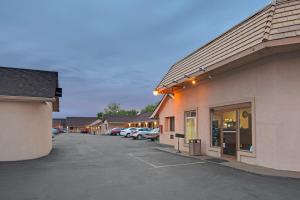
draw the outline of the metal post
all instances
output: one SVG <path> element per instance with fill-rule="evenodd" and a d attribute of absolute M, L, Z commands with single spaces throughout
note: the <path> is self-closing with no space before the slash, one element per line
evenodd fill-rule
<path fill-rule="evenodd" d="M 179 148 L 179 137 L 177 137 L 178 141 L 178 146 L 176 154 L 177 153 L 181 153 L 180 149 Z"/>

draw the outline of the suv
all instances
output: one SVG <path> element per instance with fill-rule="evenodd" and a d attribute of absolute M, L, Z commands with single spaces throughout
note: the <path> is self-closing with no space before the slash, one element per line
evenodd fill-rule
<path fill-rule="evenodd" d="M 129 136 L 130 138 L 130 134 L 138 129 L 134 127 L 129 127 L 131 128 L 127 128 L 125 129 L 120 131 L 120 135 L 128 138 Z"/>

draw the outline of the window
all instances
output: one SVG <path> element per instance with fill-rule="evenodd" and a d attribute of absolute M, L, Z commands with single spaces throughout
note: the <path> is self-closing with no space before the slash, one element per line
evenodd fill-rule
<path fill-rule="evenodd" d="M 211 118 L 211 146 L 221 147 L 221 135 L 222 117 L 222 112 L 212 111 Z"/>
<path fill-rule="evenodd" d="M 175 130 L 175 117 L 166 117 L 165 120 L 165 131 L 168 132 L 174 132 Z"/>
<path fill-rule="evenodd" d="M 239 109 L 239 127 L 240 139 L 239 143 L 240 147 L 240 150 L 253 151 L 252 142 L 252 119 L 251 108 L 249 107 L 247 108 L 245 108 Z"/>
<path fill-rule="evenodd" d="M 235 155 L 237 150 L 240 150 L 253 152 L 252 131 L 252 116 L 251 103 L 243 103 L 245 104 L 234 105 L 215 108 L 211 110 L 211 147 L 222 147 L 223 151 L 223 154 Z"/>
<path fill-rule="evenodd" d="M 197 121 L 196 112 L 194 109 L 193 111 L 189 111 L 185 112 L 185 143 L 188 143 L 190 139 L 197 139 L 197 124 L 196 119 Z"/>

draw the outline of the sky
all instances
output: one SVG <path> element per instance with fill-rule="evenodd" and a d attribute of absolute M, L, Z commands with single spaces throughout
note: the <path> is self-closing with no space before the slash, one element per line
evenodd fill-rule
<path fill-rule="evenodd" d="M 54 117 L 78 116 L 94 116 L 101 111 L 110 103 L 119 103 L 124 109 L 140 109 L 149 104 L 158 102 L 161 97 L 154 97 L 152 92 L 171 65 L 216 37 L 270 3 L 271 0 L 139 0 L 0 0 L 0 66 L 59 71 L 59 83 L 63 90 L 59 114 L 54 112 Z"/>

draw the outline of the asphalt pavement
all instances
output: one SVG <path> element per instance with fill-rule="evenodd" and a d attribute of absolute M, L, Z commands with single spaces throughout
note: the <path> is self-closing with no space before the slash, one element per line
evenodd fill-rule
<path fill-rule="evenodd" d="M 56 137 L 54 143 L 54 148 L 49 156 L 35 160 L 16 162 L 0 162 L 0 200 L 36 200 L 40 199 L 55 200 L 142 200 L 192 200 L 197 199 L 206 200 L 263 199 L 261 200 L 296 199 L 300 198 L 300 180 L 297 179 L 257 175 L 197 159 L 180 156 L 156 150 L 157 144 L 149 141 L 137 141 L 116 136 L 101 136 L 77 134 L 64 134 Z"/>

